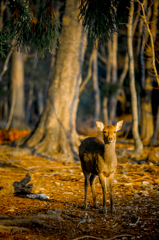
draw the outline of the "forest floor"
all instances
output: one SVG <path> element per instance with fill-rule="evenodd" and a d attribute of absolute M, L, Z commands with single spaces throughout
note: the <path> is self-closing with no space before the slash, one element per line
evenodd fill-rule
<path fill-rule="evenodd" d="M 13 148 L 7 145 L 0 145 L 0 239 L 21 239 L 19 240 L 28 239 L 58 239 L 63 240 L 68 239 L 72 240 L 85 239 L 150 239 L 159 239 L 159 146 L 153 147 L 145 147 L 140 158 L 136 159 L 131 159 L 129 154 L 134 148 L 133 141 L 120 140 L 116 145 L 116 150 L 118 157 L 118 165 L 113 187 L 114 202 L 116 210 L 116 214 L 110 214 L 110 208 L 109 195 L 107 198 L 107 207 L 108 211 L 107 215 L 103 215 L 102 210 L 102 191 L 98 179 L 96 179 L 96 189 L 98 205 L 97 209 L 93 208 L 92 196 L 90 186 L 88 192 L 88 210 L 83 209 L 84 195 L 84 177 L 81 169 L 80 162 L 69 159 L 50 157 L 34 156 L 22 149 L 18 148 Z M 19 182 L 25 178 L 28 172 L 32 180 L 28 182 L 33 184 L 32 193 L 37 194 L 44 193 L 50 199 L 32 199 L 25 194 L 15 195 L 13 184 L 16 180 Z"/>

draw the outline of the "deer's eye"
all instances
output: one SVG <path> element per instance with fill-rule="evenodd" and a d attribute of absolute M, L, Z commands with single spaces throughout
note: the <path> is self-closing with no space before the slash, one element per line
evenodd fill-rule
<path fill-rule="evenodd" d="M 115 134 L 117 131 L 114 131 Z"/>
<path fill-rule="evenodd" d="M 103 131 L 104 135 L 106 132 L 107 131 Z"/>

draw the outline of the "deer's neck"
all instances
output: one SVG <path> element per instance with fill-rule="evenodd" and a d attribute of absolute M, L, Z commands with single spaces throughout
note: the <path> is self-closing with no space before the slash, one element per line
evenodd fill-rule
<path fill-rule="evenodd" d="M 115 142 L 113 143 L 105 144 L 104 147 L 104 155 L 105 161 L 107 159 L 108 161 L 111 157 L 111 160 L 113 156 L 116 156 L 115 149 Z"/>

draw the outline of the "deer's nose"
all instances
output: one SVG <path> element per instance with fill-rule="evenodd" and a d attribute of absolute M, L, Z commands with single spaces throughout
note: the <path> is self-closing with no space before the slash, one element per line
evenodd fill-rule
<path fill-rule="evenodd" d="M 110 138 L 107 140 L 111 141 L 114 139 Z"/>

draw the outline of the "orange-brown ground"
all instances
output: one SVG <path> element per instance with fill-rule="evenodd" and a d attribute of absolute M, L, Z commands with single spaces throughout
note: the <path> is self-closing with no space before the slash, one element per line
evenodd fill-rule
<path fill-rule="evenodd" d="M 92 206 L 92 196 L 89 186 L 88 199 L 88 210 L 82 209 L 84 198 L 84 179 L 79 162 L 69 159 L 49 157 L 32 156 L 25 149 L 13 148 L 6 146 L 0 146 L 0 239 L 39 239 L 54 239 L 58 240 L 73 239 L 149 239 L 159 239 L 159 157 L 159 147 L 153 148 L 145 147 L 141 157 L 137 159 L 138 164 L 129 158 L 127 153 L 133 149 L 131 142 L 116 143 L 118 158 L 118 167 L 114 182 L 113 193 L 114 191 L 114 201 L 116 209 L 116 214 L 111 214 L 109 210 L 109 201 L 107 201 L 108 212 L 107 216 L 103 215 L 102 210 L 102 189 L 97 178 L 96 185 L 97 199 L 99 203 L 99 208 L 95 210 Z M 28 172 L 31 177 L 31 182 L 33 185 L 32 193 L 44 193 L 51 198 L 47 200 L 29 199 L 23 195 L 17 196 L 14 195 L 14 189 L 12 184 L 16 181 L 20 181 L 25 177 Z M 48 218 L 56 208 L 61 216 L 56 220 Z"/>

